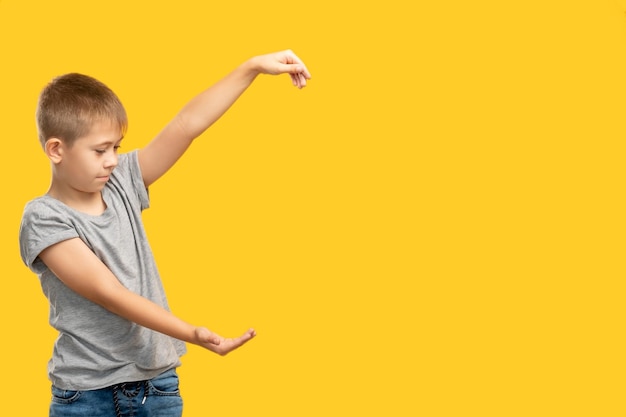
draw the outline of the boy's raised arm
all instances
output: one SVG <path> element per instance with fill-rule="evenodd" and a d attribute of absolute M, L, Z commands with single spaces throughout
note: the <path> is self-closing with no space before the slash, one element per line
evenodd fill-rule
<path fill-rule="evenodd" d="M 77 293 L 117 315 L 143 326 L 181 340 L 199 345 L 221 355 L 225 355 L 243 344 L 255 336 L 255 331 L 249 330 L 237 338 L 224 338 L 203 327 L 196 327 L 180 319 L 160 306 L 145 298 L 130 291 L 124 287 L 108 268 L 79 238 L 73 238 L 53 245 L 42 251 L 39 257 L 63 283 Z"/>
<path fill-rule="evenodd" d="M 310 78 L 310 74 L 303 62 L 290 50 L 254 57 L 245 62 L 215 84 L 192 99 L 175 117 L 150 143 L 140 150 L 138 154 L 144 182 L 146 187 L 150 185 L 166 172 L 180 157 L 188 148 L 193 140 L 207 129 L 225 113 L 251 84 L 259 74 L 267 74 L 276 75 L 286 73 L 290 74 L 293 85 L 299 88 L 306 86 L 306 80 Z"/>

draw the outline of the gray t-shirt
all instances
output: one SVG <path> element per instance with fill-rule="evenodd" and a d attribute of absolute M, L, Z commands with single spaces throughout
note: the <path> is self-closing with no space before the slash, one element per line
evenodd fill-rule
<path fill-rule="evenodd" d="M 102 215 L 94 216 L 80 212 L 49 196 L 42 196 L 31 201 L 25 206 L 19 236 L 21 255 L 24 263 L 39 276 L 42 289 L 50 304 L 49 322 L 59 333 L 48 368 L 49 377 L 53 384 L 61 389 L 76 390 L 98 389 L 118 383 L 150 379 L 167 370 L 180 365 L 179 357 L 186 352 L 185 344 L 181 341 L 143 327 L 116 315 L 77 294 L 61 282 L 37 256 L 46 248 L 64 240 L 78 237 L 102 260 L 125 287 L 169 310 L 159 273 L 142 223 L 141 211 L 149 206 L 148 193 L 143 182 L 137 157 L 137 151 L 119 155 L 119 162 L 102 193 L 107 208 Z"/>

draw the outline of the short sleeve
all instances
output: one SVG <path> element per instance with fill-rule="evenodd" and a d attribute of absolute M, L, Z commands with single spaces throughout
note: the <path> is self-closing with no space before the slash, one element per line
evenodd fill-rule
<path fill-rule="evenodd" d="M 148 191 L 144 183 L 139 163 L 137 150 L 133 150 L 133 151 L 120 155 L 118 165 L 113 172 L 112 177 L 112 183 L 117 185 L 128 193 L 132 193 L 136 198 L 141 210 L 148 208 L 150 204 Z"/>
<path fill-rule="evenodd" d="M 47 204 L 44 199 L 38 199 L 30 202 L 26 205 L 21 222 L 19 233 L 20 252 L 23 262 L 34 272 L 38 274 L 42 273 L 46 267 L 38 257 L 43 250 L 53 245 L 62 241 L 74 238 L 79 236 L 74 226 L 64 213 Z"/>

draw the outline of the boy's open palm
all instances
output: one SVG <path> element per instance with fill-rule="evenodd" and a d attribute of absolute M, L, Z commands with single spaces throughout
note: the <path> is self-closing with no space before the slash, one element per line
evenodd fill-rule
<path fill-rule="evenodd" d="M 198 327 L 195 332 L 197 340 L 197 344 L 213 352 L 223 356 L 243 345 L 255 336 L 256 336 L 256 332 L 252 329 L 250 329 L 240 336 L 235 338 L 225 338 L 203 327 Z"/>

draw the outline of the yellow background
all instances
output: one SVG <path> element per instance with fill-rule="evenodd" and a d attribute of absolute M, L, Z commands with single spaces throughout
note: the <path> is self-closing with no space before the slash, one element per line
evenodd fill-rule
<path fill-rule="evenodd" d="M 246 347 L 223 359 L 192 345 L 179 371 L 187 416 L 230 415 L 315 416 L 622 416 L 626 414 L 624 323 L 625 240 L 624 157 L 626 130 L 626 3 L 618 0 L 368 2 L 319 0 L 314 2 L 109 1 L 105 2 L 0 0 L 1 268 L 0 306 L 3 407 L 16 407 L 5 415 L 46 416 L 50 392 L 45 370 L 55 336 L 47 323 L 47 304 L 34 275 L 21 264 L 16 236 L 24 202 L 47 191 L 49 166 L 37 143 L 34 116 L 37 95 L 45 83 L 58 74 L 76 71 L 96 76 L 117 92 L 128 110 L 130 125 L 123 151 L 143 146 L 191 97 L 252 55 L 291 47 L 308 65 L 314 77 L 302 92 L 292 87 L 287 77 L 260 77 L 234 107 L 197 142 L 171 173 L 151 188 L 152 206 L 144 218 L 174 311 L 182 318 L 230 337 L 253 325 L 260 335 Z"/>

